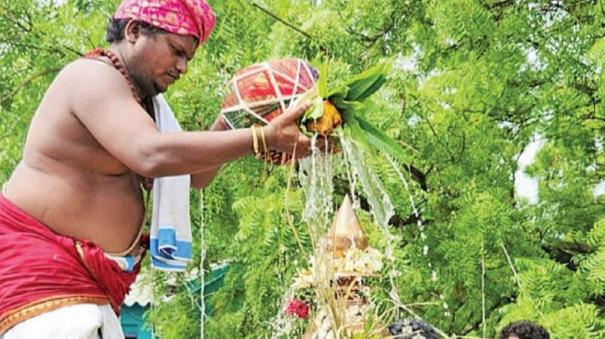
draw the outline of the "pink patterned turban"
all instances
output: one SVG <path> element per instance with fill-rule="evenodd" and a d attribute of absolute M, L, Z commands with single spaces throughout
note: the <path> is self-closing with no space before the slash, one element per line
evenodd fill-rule
<path fill-rule="evenodd" d="M 203 0 L 124 0 L 117 9 L 114 18 L 119 19 L 130 19 L 139 20 L 160 28 L 171 33 L 194 36 L 198 39 L 200 44 L 206 41 L 214 27 L 216 22 L 215 16 L 210 6 Z"/>

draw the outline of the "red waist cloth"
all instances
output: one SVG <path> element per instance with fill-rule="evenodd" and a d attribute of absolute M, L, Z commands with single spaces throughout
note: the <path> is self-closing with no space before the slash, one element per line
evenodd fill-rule
<path fill-rule="evenodd" d="M 110 304 L 116 313 L 119 313 L 121 305 L 140 268 L 138 263 L 132 272 L 123 272 L 119 265 L 107 258 L 101 248 L 89 241 L 78 241 L 70 237 L 59 235 L 37 220 L 33 218 L 0 194 L 0 334 L 17 323 L 33 316 L 67 305 L 82 303 Z"/>

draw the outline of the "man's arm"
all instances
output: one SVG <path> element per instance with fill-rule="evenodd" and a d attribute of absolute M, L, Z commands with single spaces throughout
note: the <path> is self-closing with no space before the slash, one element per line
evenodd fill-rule
<path fill-rule="evenodd" d="M 191 175 L 191 188 L 201 189 L 205 188 L 212 180 L 216 176 L 222 165 L 218 165 L 204 172 L 195 173 Z M 229 129 L 221 113 L 219 115 L 213 124 L 209 129 L 211 131 L 223 131 Z"/>
<path fill-rule="evenodd" d="M 61 80 L 65 91 L 72 94 L 71 109 L 73 113 L 107 151 L 136 173 L 149 177 L 177 175 L 206 172 L 218 169 L 224 163 L 252 153 L 252 136 L 250 128 L 225 131 L 162 133 L 158 131 L 153 121 L 134 99 L 127 83 L 119 72 L 107 65 L 95 61 L 81 60 L 71 64 Z M 309 154 L 310 140 L 299 132 L 297 121 L 311 103 L 302 103 L 275 119 L 268 125 L 263 127 L 269 148 L 291 153 L 295 143 L 303 156 Z"/>
<path fill-rule="evenodd" d="M 191 182 L 190 186 L 193 188 L 200 189 L 207 187 L 217 174 L 220 169 L 223 165 L 219 165 L 215 167 L 203 172 L 195 173 L 191 175 Z"/>

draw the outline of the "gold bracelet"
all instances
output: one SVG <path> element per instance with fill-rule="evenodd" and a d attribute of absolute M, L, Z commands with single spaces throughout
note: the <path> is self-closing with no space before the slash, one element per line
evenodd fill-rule
<path fill-rule="evenodd" d="M 255 127 L 257 126 L 253 125 L 252 124 L 251 128 L 253 143 L 253 149 L 254 155 L 258 158 L 260 153 L 259 150 L 258 136 L 257 136 Z"/>
<path fill-rule="evenodd" d="M 263 153 L 267 154 L 268 152 L 267 143 L 266 145 L 266 140 L 264 132 L 264 128 L 263 127 L 259 127 L 260 130 L 261 140 L 263 148 Z"/>

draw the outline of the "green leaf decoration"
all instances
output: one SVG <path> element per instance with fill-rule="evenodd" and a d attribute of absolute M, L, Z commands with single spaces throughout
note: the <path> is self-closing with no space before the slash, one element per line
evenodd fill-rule
<path fill-rule="evenodd" d="M 374 66 L 367 70 L 355 76 L 347 82 L 345 86 L 348 88 L 344 97 L 345 100 L 350 101 L 362 101 L 369 97 L 382 87 L 386 82 L 386 76 L 387 72 L 390 68 L 386 62 Z M 342 93 L 341 91 L 333 94 Z"/>
<path fill-rule="evenodd" d="M 320 76 L 319 77 L 318 84 L 318 88 L 319 94 L 321 98 L 325 98 L 327 96 L 328 92 L 328 75 L 329 77 L 328 68 L 328 64 L 327 62 L 323 62 L 319 67 Z"/>
<path fill-rule="evenodd" d="M 323 101 L 321 97 L 318 96 L 313 99 L 313 103 L 311 107 L 304 113 L 302 119 L 301 117 L 301 122 L 300 127 L 307 129 L 304 125 L 305 122 L 309 120 L 313 120 L 321 118 L 324 114 Z"/>
<path fill-rule="evenodd" d="M 400 162 L 406 162 L 407 154 L 398 143 L 360 115 L 354 115 L 354 119 L 359 127 L 367 134 L 368 143 L 376 149 L 387 154 Z"/>
<path fill-rule="evenodd" d="M 367 151 L 371 151 L 371 146 L 367 135 L 353 114 L 349 113 L 344 113 L 343 115 L 344 119 L 348 121 L 343 128 L 345 136 L 352 140 L 356 143 L 361 146 Z"/>

